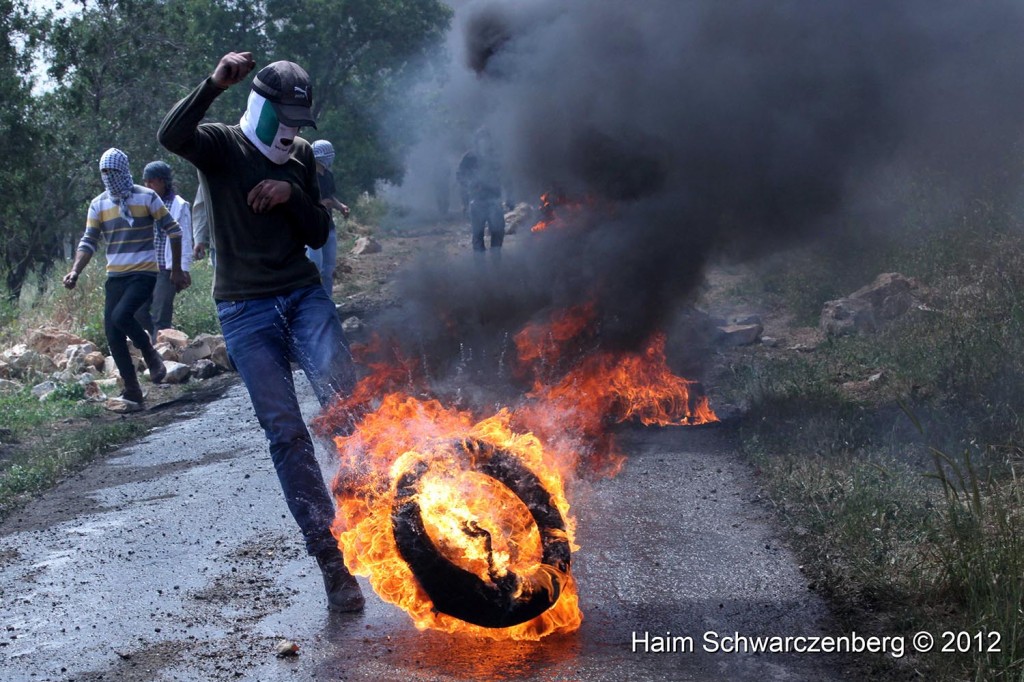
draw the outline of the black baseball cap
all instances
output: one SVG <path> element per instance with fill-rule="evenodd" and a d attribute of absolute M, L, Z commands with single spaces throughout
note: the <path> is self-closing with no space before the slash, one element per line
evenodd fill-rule
<path fill-rule="evenodd" d="M 301 127 L 306 126 L 317 128 L 311 110 L 313 99 L 312 86 L 308 74 L 301 66 L 289 61 L 276 61 L 261 69 L 253 80 L 252 89 L 267 99 L 272 104 L 280 122 L 288 126 Z"/>

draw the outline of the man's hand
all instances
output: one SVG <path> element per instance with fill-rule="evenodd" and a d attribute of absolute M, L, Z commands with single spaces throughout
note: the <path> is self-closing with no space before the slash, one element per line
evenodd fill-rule
<path fill-rule="evenodd" d="M 222 57 L 211 76 L 212 82 L 218 87 L 225 89 L 243 80 L 256 65 L 251 52 L 230 52 Z"/>
<path fill-rule="evenodd" d="M 346 204 L 339 202 L 340 206 L 340 210 L 344 218 L 348 218 L 350 213 L 350 208 Z"/>
<path fill-rule="evenodd" d="M 201 260 L 205 258 L 207 247 L 207 243 L 198 243 L 194 245 L 193 254 L 193 258 L 196 260 Z"/>
<path fill-rule="evenodd" d="M 180 292 L 188 288 L 191 284 L 191 279 L 189 273 L 179 269 L 172 269 L 170 275 L 170 280 L 175 288 L 175 292 Z"/>
<path fill-rule="evenodd" d="M 247 197 L 247 202 L 254 213 L 264 213 L 276 206 L 285 203 L 291 198 L 292 187 L 289 182 L 268 179 L 260 182 L 250 191 Z"/>
<path fill-rule="evenodd" d="M 64 276 L 62 280 L 63 284 L 67 289 L 71 290 L 75 288 L 79 275 L 78 271 L 72 270 Z"/>

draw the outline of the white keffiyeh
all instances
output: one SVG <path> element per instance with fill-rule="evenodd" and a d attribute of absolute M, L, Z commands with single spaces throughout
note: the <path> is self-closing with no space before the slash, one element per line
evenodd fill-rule
<path fill-rule="evenodd" d="M 127 155 L 121 150 L 114 148 L 109 148 L 101 157 L 99 165 L 102 181 L 113 203 L 119 207 L 121 215 L 130 225 L 135 224 L 128 203 L 132 195 L 134 186 Z"/>

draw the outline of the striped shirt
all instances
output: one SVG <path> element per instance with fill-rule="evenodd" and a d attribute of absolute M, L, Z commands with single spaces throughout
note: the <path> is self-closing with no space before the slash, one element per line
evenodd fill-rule
<path fill-rule="evenodd" d="M 155 228 L 163 231 L 169 239 L 181 239 L 181 228 L 171 216 L 158 194 L 145 187 L 134 185 L 128 207 L 133 218 L 132 225 L 122 216 L 118 207 L 106 191 L 92 200 L 89 208 L 85 232 L 77 249 L 94 255 L 101 241 L 106 242 L 107 276 L 118 276 L 142 273 L 158 273 L 158 267 L 154 241 Z"/>

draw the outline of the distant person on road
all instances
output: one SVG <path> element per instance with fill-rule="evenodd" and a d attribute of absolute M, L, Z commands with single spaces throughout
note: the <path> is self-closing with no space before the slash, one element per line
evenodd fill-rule
<path fill-rule="evenodd" d="M 159 195 L 173 218 L 181 229 L 181 268 L 185 275 L 186 287 L 191 285 L 190 269 L 193 256 L 192 218 L 189 203 L 176 193 L 172 168 L 165 162 L 157 160 L 146 165 L 143 172 L 143 183 Z M 151 299 L 137 312 L 136 317 L 150 335 L 151 339 L 155 344 L 157 330 L 173 328 L 173 307 L 177 291 L 170 279 L 171 247 L 170 242 L 161 230 L 155 232 L 155 248 L 159 270 Z"/>
<path fill-rule="evenodd" d="M 201 173 L 197 173 L 198 179 L 198 187 L 192 207 L 193 233 L 194 244 L 193 249 L 193 260 L 201 260 L 205 258 L 207 251 L 210 255 L 212 267 L 216 268 L 216 256 L 211 237 L 212 227 L 211 213 L 209 209 L 209 203 L 206 198 L 205 180 Z"/>
<path fill-rule="evenodd" d="M 333 175 L 330 169 L 335 157 L 335 151 L 332 144 L 326 140 L 315 140 L 312 145 L 313 153 L 316 160 L 318 183 L 321 203 L 330 211 L 338 210 L 344 218 L 348 217 L 350 211 L 348 206 L 335 198 L 336 189 Z M 337 235 L 332 213 L 329 235 L 323 247 L 316 249 L 307 246 L 307 256 L 317 267 L 320 272 L 322 284 L 330 297 L 333 291 L 333 275 L 336 267 L 337 255 Z"/>
<path fill-rule="evenodd" d="M 473 146 L 461 159 L 456 174 L 457 180 L 464 191 L 464 195 L 468 200 L 468 208 L 472 237 L 472 247 L 475 253 L 482 255 L 485 251 L 485 227 L 490 233 L 490 247 L 494 258 L 499 259 L 505 232 L 504 212 L 501 199 L 502 193 L 501 172 L 489 130 L 483 128 L 475 132 Z"/>
<path fill-rule="evenodd" d="M 246 109 L 238 124 L 201 123 L 217 96 L 244 79 L 256 65 L 250 52 L 231 52 L 222 57 L 211 75 L 168 112 L 157 135 L 163 146 L 193 163 L 205 178 L 214 229 L 211 236 L 217 255 L 213 293 L 228 352 L 245 384 L 256 414 L 268 440 L 270 452 L 289 508 L 302 532 L 308 552 L 316 558 L 323 575 L 330 610 L 360 611 L 365 603 L 357 581 L 348 570 L 331 529 L 335 511 L 298 404 L 290 362 L 295 361 L 305 373 L 321 405 L 327 405 L 354 387 L 354 364 L 335 306 L 325 291 L 317 268 L 306 256 L 305 247 L 320 248 L 328 238 L 331 221 L 328 209 L 321 203 L 315 159 L 310 144 L 298 136 L 300 127 L 316 125 L 311 110 L 313 91 L 307 72 L 295 63 L 280 60 L 261 69 L 253 80 Z"/>
<path fill-rule="evenodd" d="M 101 156 L 99 168 L 105 191 L 91 201 L 88 211 L 85 232 L 79 244 L 72 267 L 62 280 L 65 288 L 74 289 L 81 273 L 88 264 L 102 241 L 106 244 L 106 271 L 104 323 L 106 339 L 124 385 L 120 399 L 141 405 L 144 397 L 127 343 L 128 338 L 141 351 L 153 383 L 161 383 L 166 375 L 166 370 L 148 335 L 134 315 L 152 295 L 159 270 L 154 241 L 154 230 L 159 230 L 170 242 L 170 282 L 178 290 L 185 289 L 188 281 L 181 267 L 181 230 L 155 191 L 133 184 L 127 154 L 112 147 Z"/>

